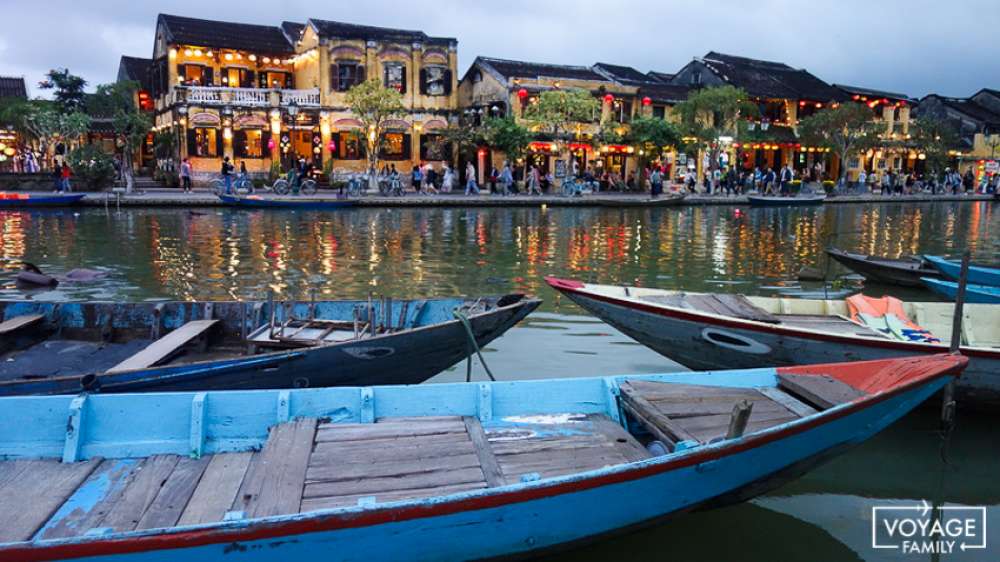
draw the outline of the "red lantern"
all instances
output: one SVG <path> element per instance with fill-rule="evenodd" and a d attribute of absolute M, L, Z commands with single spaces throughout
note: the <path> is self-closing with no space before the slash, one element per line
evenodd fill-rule
<path fill-rule="evenodd" d="M 522 88 L 518 90 L 517 94 L 518 98 L 522 99 L 522 100 L 528 97 L 528 91 L 524 88 Z"/>
<path fill-rule="evenodd" d="M 274 149 L 276 145 L 274 139 L 272 138 L 270 138 L 267 143 L 269 151 Z"/>
<path fill-rule="evenodd" d="M 336 145 L 335 141 L 331 139 L 328 144 L 328 149 L 332 152 L 336 150 Z"/>
<path fill-rule="evenodd" d="M 614 96 L 610 93 L 605 95 L 603 99 L 605 103 L 610 104 L 614 101 Z"/>
<path fill-rule="evenodd" d="M 642 98 L 642 105 L 644 106 L 648 106 L 652 104 L 652 102 L 651 98 L 647 96 Z"/>

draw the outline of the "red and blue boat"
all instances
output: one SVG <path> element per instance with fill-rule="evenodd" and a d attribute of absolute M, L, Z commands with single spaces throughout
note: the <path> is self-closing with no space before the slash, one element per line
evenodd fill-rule
<path fill-rule="evenodd" d="M 42 194 L 11 192 L 0 192 L 0 208 L 20 208 L 72 206 L 80 202 L 87 195 L 84 193 L 52 194 Z"/>
<path fill-rule="evenodd" d="M 657 522 L 668 516 L 745 500 L 781 484 L 878 433 L 937 392 L 961 372 L 968 360 L 956 354 L 868 362 L 712 372 L 549 380 L 316 389 L 0 398 L 0 503 L 13 508 L 0 511 L 0 559 L 28 562 L 79 558 L 128 561 L 183 560 L 450 560 L 522 556 Z"/>
<path fill-rule="evenodd" d="M 356 200 L 346 199 L 327 199 L 300 197 L 289 198 L 267 197 L 252 195 L 243 196 L 220 194 L 219 198 L 225 205 L 242 208 L 259 209 L 271 208 L 276 209 L 323 210 L 334 210 L 352 207 L 356 204 Z"/>

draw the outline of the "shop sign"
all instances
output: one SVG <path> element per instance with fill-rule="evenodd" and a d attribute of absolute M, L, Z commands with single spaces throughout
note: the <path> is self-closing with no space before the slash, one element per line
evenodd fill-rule
<path fill-rule="evenodd" d="M 189 123 L 194 126 L 219 126 L 221 122 L 220 118 L 217 114 L 206 112 L 194 113 L 189 118 Z"/>
<path fill-rule="evenodd" d="M 249 114 L 245 115 L 241 115 L 234 120 L 234 125 L 238 128 L 263 128 L 267 126 L 267 120 L 262 115 L 254 114 Z"/>

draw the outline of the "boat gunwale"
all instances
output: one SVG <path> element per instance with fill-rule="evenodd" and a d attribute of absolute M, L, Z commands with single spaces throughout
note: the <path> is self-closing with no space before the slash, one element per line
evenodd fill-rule
<path fill-rule="evenodd" d="M 660 303 L 642 301 L 635 297 L 620 297 L 602 294 L 586 289 L 588 284 L 576 281 L 547 277 L 546 281 L 554 288 L 565 293 L 572 293 L 603 302 L 662 316 L 674 317 L 689 321 L 707 321 L 712 324 L 782 335 L 801 335 L 808 338 L 891 349 L 908 350 L 923 354 L 930 352 L 946 353 L 950 350 L 948 345 L 922 342 L 907 342 L 885 338 L 869 338 L 787 326 L 715 314 L 698 310 L 684 309 Z M 1000 359 L 1000 348 L 962 345 L 959 350 L 965 355 Z M 579 282 L 580 287 L 572 286 Z M 672 291 L 662 290 L 668 293 Z"/>
<path fill-rule="evenodd" d="M 302 534 L 358 528 L 499 507 L 634 481 L 730 456 L 795 436 L 869 408 L 891 398 L 949 376 L 957 377 L 969 362 L 967 357 L 945 353 L 931 356 L 942 365 L 934 371 L 910 378 L 887 389 L 864 395 L 812 415 L 750 433 L 743 437 L 711 443 L 668 455 L 535 481 L 431 497 L 361 506 L 349 506 L 262 518 L 120 533 L 102 536 L 86 536 L 46 541 L 26 541 L 0 544 L 0 555 L 11 554 L 27 561 L 94 556 L 175 549 L 232 542 L 263 540 Z M 633 378 L 642 379 L 658 375 L 622 375 L 610 377 L 589 377 L 576 380 L 614 379 L 616 383 Z M 906 361 L 908 357 L 859 362 L 881 364 Z M 776 374 L 798 370 L 802 367 L 780 367 L 771 369 Z M 841 364 L 835 363 L 804 366 L 813 370 Z M 761 369 L 742 369 L 731 372 L 753 372 Z"/>

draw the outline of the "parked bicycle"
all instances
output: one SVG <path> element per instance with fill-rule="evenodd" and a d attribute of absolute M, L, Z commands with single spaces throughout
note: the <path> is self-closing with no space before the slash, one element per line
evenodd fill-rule
<path fill-rule="evenodd" d="M 234 177 L 231 183 L 233 194 L 254 194 L 254 184 L 248 177 Z M 213 192 L 217 195 L 222 195 L 227 194 L 225 179 L 220 177 L 212 180 L 211 185 Z"/>
<path fill-rule="evenodd" d="M 368 176 L 364 174 L 349 174 L 347 181 L 347 195 L 350 197 L 361 197 L 366 189 L 366 185 L 368 181 Z"/>
<path fill-rule="evenodd" d="M 379 178 L 379 191 L 382 196 L 403 196 L 405 192 L 402 181 L 398 178 Z"/>
<path fill-rule="evenodd" d="M 583 196 L 586 187 L 588 187 L 586 183 L 574 177 L 568 177 L 563 181 L 562 186 L 561 195 L 565 197 L 579 197 Z"/>

